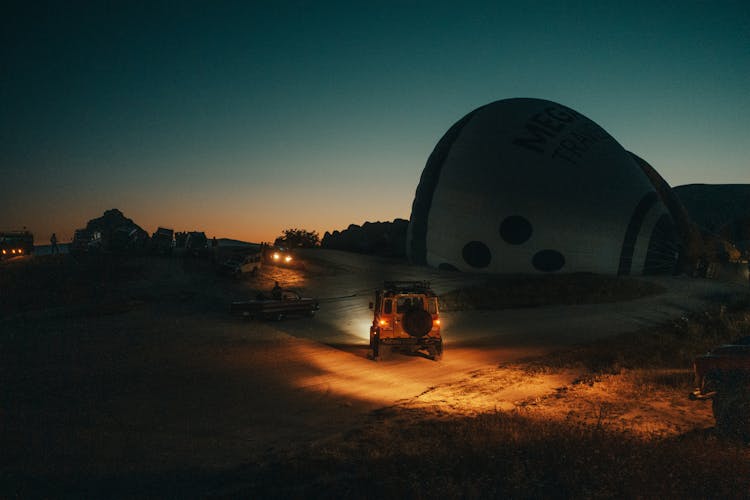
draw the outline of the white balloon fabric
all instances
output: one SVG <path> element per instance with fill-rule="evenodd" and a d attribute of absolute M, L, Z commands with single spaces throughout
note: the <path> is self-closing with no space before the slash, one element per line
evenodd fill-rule
<path fill-rule="evenodd" d="M 672 218 L 652 183 L 631 154 L 597 124 L 572 109 L 547 100 L 524 98 L 497 101 L 476 109 L 454 124 L 437 144 L 424 169 L 414 199 L 407 237 L 407 253 L 413 262 L 439 268 L 496 273 L 589 272 L 620 275 L 671 273 L 676 265 L 680 243 Z"/>

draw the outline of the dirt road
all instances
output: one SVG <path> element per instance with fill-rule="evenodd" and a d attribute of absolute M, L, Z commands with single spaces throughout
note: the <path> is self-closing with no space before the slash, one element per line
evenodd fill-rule
<path fill-rule="evenodd" d="M 443 313 L 447 349 L 443 361 L 437 363 L 419 356 L 396 356 L 382 363 L 366 359 L 372 291 L 386 279 L 427 279 L 439 293 L 479 282 L 482 277 L 413 267 L 390 260 L 332 251 L 302 253 L 306 271 L 266 267 L 258 279 L 229 285 L 199 265 L 178 267 L 172 262 L 151 262 L 145 278 L 121 286 L 119 308 L 103 300 L 8 315 L 0 324 L 0 354 L 2 469 L 6 478 L 43 478 L 61 481 L 168 474 L 193 469 L 224 469 L 261 461 L 267 454 L 320 441 L 356 428 L 371 410 L 408 401 L 433 388 L 463 380 L 484 369 L 561 346 L 622 333 L 675 318 L 745 289 L 734 285 L 676 277 L 655 278 L 668 292 L 622 303 Z M 299 288 L 322 299 L 317 317 L 276 322 L 244 321 L 227 314 L 229 300 L 246 297 L 259 288 L 269 288 L 275 279 L 287 287 Z M 550 387 L 529 388 L 527 394 L 503 394 L 498 386 L 494 404 L 501 407 L 507 398 L 523 398 L 554 389 Z"/>

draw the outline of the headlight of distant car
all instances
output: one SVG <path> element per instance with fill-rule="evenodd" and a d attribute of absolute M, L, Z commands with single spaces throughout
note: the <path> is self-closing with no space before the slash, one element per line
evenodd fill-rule
<path fill-rule="evenodd" d="M 273 260 L 278 261 L 280 258 L 280 256 L 278 252 L 275 252 L 273 255 Z"/>
<path fill-rule="evenodd" d="M 288 263 L 292 261 L 292 257 L 288 255 L 284 258 L 284 260 L 287 264 Z"/>

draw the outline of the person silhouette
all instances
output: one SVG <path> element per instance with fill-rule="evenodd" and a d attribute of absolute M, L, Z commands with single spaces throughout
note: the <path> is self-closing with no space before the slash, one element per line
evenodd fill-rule
<path fill-rule="evenodd" d="M 272 297 L 275 299 L 281 299 L 282 297 L 282 290 L 280 286 L 278 281 L 275 281 L 275 284 L 271 292 Z"/>
<path fill-rule="evenodd" d="M 59 251 L 57 243 L 57 238 L 55 233 L 52 233 L 51 238 L 50 236 L 51 250 L 51 255 L 55 255 L 59 253 Z"/>

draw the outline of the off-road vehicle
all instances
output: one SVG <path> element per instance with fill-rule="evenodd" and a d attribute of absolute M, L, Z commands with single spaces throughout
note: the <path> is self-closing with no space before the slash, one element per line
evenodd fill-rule
<path fill-rule="evenodd" d="M 34 249 L 34 243 L 33 234 L 28 231 L 24 230 L 22 231 L 14 231 L 0 232 L 0 259 L 32 254 Z"/>
<path fill-rule="evenodd" d="M 735 436 L 750 440 L 750 337 L 743 337 L 729 344 L 719 346 L 703 355 L 696 357 L 694 361 L 695 389 L 690 395 L 691 399 L 697 400 L 712 399 L 712 408 L 716 423 L 716 429 L 721 433 Z"/>
<path fill-rule="evenodd" d="M 391 353 L 393 349 L 416 353 L 422 351 L 434 360 L 442 359 L 443 349 L 437 295 L 432 291 L 428 282 L 420 281 L 385 281 L 382 289 L 375 290 L 375 302 L 368 304 L 374 313 L 372 325 L 370 329 L 370 345 L 372 359 L 381 359 Z"/>
<path fill-rule="evenodd" d="M 231 255 L 220 263 L 217 267 L 217 273 L 237 278 L 241 277 L 244 274 L 249 274 L 256 277 L 261 267 L 261 258 L 260 253 L 257 253 L 244 255 L 236 253 Z"/>

